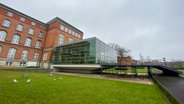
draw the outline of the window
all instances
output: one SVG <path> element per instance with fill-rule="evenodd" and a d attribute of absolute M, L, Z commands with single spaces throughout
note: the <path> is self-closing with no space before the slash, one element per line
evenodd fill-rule
<path fill-rule="evenodd" d="M 73 39 L 71 38 L 69 38 L 69 43 L 73 42 Z"/>
<path fill-rule="evenodd" d="M 81 36 L 82 35 L 78 34 L 78 38 L 81 38 Z"/>
<path fill-rule="evenodd" d="M 41 44 L 41 42 L 40 41 L 36 41 L 36 46 L 34 47 L 39 48 L 40 48 Z"/>
<path fill-rule="evenodd" d="M 47 60 L 48 53 L 44 53 L 43 58 L 43 60 Z"/>
<path fill-rule="evenodd" d="M 69 30 L 69 34 L 72 34 L 72 32 L 70 28 Z"/>
<path fill-rule="evenodd" d="M 39 37 L 43 37 L 43 32 L 40 31 L 38 35 Z"/>
<path fill-rule="evenodd" d="M 37 61 L 38 59 L 39 54 L 36 52 L 35 51 L 33 58 L 34 61 Z"/>
<path fill-rule="evenodd" d="M 78 34 L 76 32 L 75 34 L 76 38 Z"/>
<path fill-rule="evenodd" d="M 68 32 L 68 28 L 66 26 L 64 31 L 67 32 Z"/>
<path fill-rule="evenodd" d="M 31 38 L 26 38 L 25 44 L 23 45 L 27 46 L 31 46 L 31 40 L 32 42 Z"/>
<path fill-rule="evenodd" d="M 24 22 L 25 20 L 26 19 L 22 17 L 21 16 L 20 21 Z"/>
<path fill-rule="evenodd" d="M 6 32 L 4 31 L 0 31 L 0 41 L 4 41 L 6 37 Z"/>
<path fill-rule="evenodd" d="M 20 39 L 20 36 L 16 34 L 16 35 L 13 36 L 12 43 L 18 44 Z"/>
<path fill-rule="evenodd" d="M 18 24 L 16 30 L 21 31 L 23 30 L 23 25 L 19 24 L 19 26 Z"/>
<path fill-rule="evenodd" d="M 59 34 L 58 43 L 58 45 L 60 45 L 64 44 L 64 40 L 65 36 L 61 34 Z"/>
<path fill-rule="evenodd" d="M 30 28 L 28 31 L 29 34 L 33 35 L 34 33 L 34 29 Z"/>
<path fill-rule="evenodd" d="M 35 26 L 37 24 L 35 22 L 31 22 L 31 25 Z"/>
<path fill-rule="evenodd" d="M 22 52 L 21 60 L 27 60 L 28 52 L 29 51 L 25 50 Z"/>
<path fill-rule="evenodd" d="M 4 19 L 6 20 L 4 20 L 2 25 L 6 27 L 9 27 L 10 25 L 10 20 Z"/>
<path fill-rule="evenodd" d="M 2 50 L 2 46 L 0 46 L 0 54 Z"/>
<path fill-rule="evenodd" d="M 75 32 L 73 30 L 72 33 L 73 37 L 75 34 Z"/>
<path fill-rule="evenodd" d="M 45 29 L 45 27 L 41 25 L 40 27 L 41 29 Z"/>
<path fill-rule="evenodd" d="M 7 56 L 8 59 L 13 59 L 16 53 L 16 49 L 14 48 L 10 48 Z"/>
<path fill-rule="evenodd" d="M 61 24 L 60 29 L 64 31 L 64 26 L 62 25 Z"/>
<path fill-rule="evenodd" d="M 7 15 L 11 17 L 13 16 L 13 13 L 12 12 L 8 12 Z"/>

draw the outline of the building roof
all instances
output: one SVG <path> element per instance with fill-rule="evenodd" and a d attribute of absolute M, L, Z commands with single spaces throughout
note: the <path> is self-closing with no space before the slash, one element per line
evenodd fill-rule
<path fill-rule="evenodd" d="M 56 17 L 53 19 L 46 23 L 48 24 L 48 25 L 56 21 L 68 26 L 79 32 L 83 35 L 83 32 L 70 24 L 58 17 Z"/>
<path fill-rule="evenodd" d="M 44 25 L 48 25 L 47 24 L 43 22 L 29 16 L 18 11 L 5 5 L 1 3 L 0 2 L 0 7 L 4 8 L 12 12 L 20 15 L 28 18 L 36 22 L 38 22 Z"/>
<path fill-rule="evenodd" d="M 60 47 L 74 44 L 82 42 L 91 40 L 95 40 L 100 41 L 100 43 L 106 44 L 109 48 L 113 48 L 111 47 L 107 44 L 101 40 L 96 37 L 89 37 L 91 38 L 87 38 L 85 39 L 79 40 L 75 42 L 68 43 L 56 46 L 54 47 Z"/>

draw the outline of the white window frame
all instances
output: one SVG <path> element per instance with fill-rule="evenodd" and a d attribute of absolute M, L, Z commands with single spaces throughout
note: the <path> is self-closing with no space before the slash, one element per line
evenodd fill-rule
<path fill-rule="evenodd" d="M 69 34 L 72 34 L 72 30 L 70 28 L 69 30 Z"/>
<path fill-rule="evenodd" d="M 8 52 L 7 58 L 10 59 L 14 59 L 16 53 L 16 49 L 14 48 L 10 48 Z"/>
<path fill-rule="evenodd" d="M 78 34 L 78 38 L 81 38 L 81 36 L 82 35 Z"/>
<path fill-rule="evenodd" d="M 69 38 L 68 44 L 69 43 L 73 42 L 73 38 Z"/>
<path fill-rule="evenodd" d="M 33 28 L 29 28 L 28 33 L 28 34 L 33 35 L 34 33 L 34 29 Z"/>
<path fill-rule="evenodd" d="M 37 61 L 39 56 L 38 52 L 35 52 L 33 58 L 34 61 Z"/>
<path fill-rule="evenodd" d="M 8 12 L 7 15 L 11 17 L 13 16 L 13 13 L 12 12 Z"/>
<path fill-rule="evenodd" d="M 31 43 L 32 39 L 30 38 L 26 38 L 25 44 L 23 45 L 27 46 L 31 46 Z"/>
<path fill-rule="evenodd" d="M 43 37 L 43 32 L 41 30 L 38 35 L 39 37 Z"/>
<path fill-rule="evenodd" d="M 12 43 L 17 44 L 19 43 L 20 37 L 20 36 L 16 34 L 13 36 Z"/>
<path fill-rule="evenodd" d="M 43 55 L 43 59 L 44 61 L 47 60 L 48 54 L 46 51 Z"/>
<path fill-rule="evenodd" d="M 24 17 L 20 17 L 20 21 L 25 22 L 25 18 Z"/>
<path fill-rule="evenodd" d="M 64 44 L 65 36 L 63 34 L 59 34 L 58 43 L 58 45 L 60 45 Z"/>
<path fill-rule="evenodd" d="M 4 31 L 0 31 L 0 41 L 5 41 L 6 35 L 8 34 Z"/>
<path fill-rule="evenodd" d="M 60 29 L 64 31 L 65 26 L 64 25 L 60 25 Z"/>
<path fill-rule="evenodd" d="M 72 35 L 75 36 L 75 31 L 72 31 Z"/>
<path fill-rule="evenodd" d="M 21 61 L 22 60 L 27 60 L 28 55 L 28 51 L 26 50 L 22 51 Z"/>
<path fill-rule="evenodd" d="M 40 48 L 41 46 L 41 41 L 36 41 L 35 49 L 36 48 Z"/>
<path fill-rule="evenodd" d="M 31 25 L 35 26 L 37 24 L 35 22 L 31 22 Z"/>
<path fill-rule="evenodd" d="M 66 26 L 64 31 L 67 32 L 68 32 L 68 28 Z"/>
<path fill-rule="evenodd" d="M 6 19 L 4 20 L 2 25 L 6 27 L 10 27 L 11 22 L 9 21 L 11 20 Z"/>
<path fill-rule="evenodd" d="M 23 25 L 19 24 L 18 23 L 16 30 L 21 31 L 23 30 Z"/>

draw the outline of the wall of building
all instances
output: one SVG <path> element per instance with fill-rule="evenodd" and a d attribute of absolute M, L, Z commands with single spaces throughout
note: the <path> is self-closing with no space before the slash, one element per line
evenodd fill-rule
<path fill-rule="evenodd" d="M 58 42 L 59 34 L 64 34 L 65 36 L 64 44 L 68 43 L 69 39 L 70 38 L 71 38 L 75 41 L 83 39 L 83 32 L 79 31 L 74 27 L 57 17 L 47 23 L 44 23 L 31 17 L 17 11 L 0 3 L 0 31 L 4 31 L 7 33 L 6 37 L 4 41 L 0 41 L 0 47 L 1 45 L 2 49 L 0 52 L 0 66 L 8 64 L 6 63 L 10 61 L 12 66 L 18 66 L 22 62 L 33 61 L 34 54 L 36 51 L 39 55 L 38 56 L 38 60 L 36 60 L 40 65 L 41 67 L 48 68 L 50 65 L 52 58 L 52 56 L 53 48 L 58 45 Z M 14 58 L 12 59 L 7 59 L 8 52 L 10 48 L 14 48 L 16 49 L 16 53 Z M 18 44 L 16 44 L 12 43 L 12 39 L 15 34 L 19 35 L 20 37 Z M 21 60 L 22 53 L 24 50 L 28 50 L 28 55 L 26 60 Z M 5 19 L 9 20 L 11 22 L 9 27 L 3 26 L 3 22 Z M 26 38 L 30 38 L 32 39 L 31 44 L 30 46 L 25 46 L 25 44 Z M 75 33 L 79 33 L 77 35 L 81 34 L 80 35 L 80 37 L 77 37 L 73 35 L 71 35 L 71 30 L 75 30 Z M 35 48 L 36 42 L 38 41 L 42 42 L 40 48 Z M 31 28 L 34 29 L 34 34 L 30 35 L 27 31 Z M 23 26 L 23 30 L 21 31 L 17 30 L 17 25 L 19 25 L 19 24 Z M 63 25 L 65 30 L 66 26 L 68 30 L 69 31 L 61 30 L 61 25 Z M 43 34 L 41 37 L 39 34 L 41 31 Z M 44 54 L 48 54 L 46 55 L 44 57 Z"/>

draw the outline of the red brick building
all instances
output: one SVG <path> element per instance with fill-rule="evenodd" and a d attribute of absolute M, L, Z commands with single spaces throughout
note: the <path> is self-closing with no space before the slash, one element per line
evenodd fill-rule
<path fill-rule="evenodd" d="M 129 56 L 125 57 L 117 57 L 118 64 L 127 65 L 131 65 L 132 63 L 132 58 Z"/>
<path fill-rule="evenodd" d="M 50 66 L 50 63 L 52 59 L 52 53 L 53 49 L 55 46 L 64 44 L 70 42 L 75 42 L 75 41 L 83 39 L 83 32 L 71 25 L 61 19 L 57 17 L 53 19 L 47 23 L 44 23 L 27 15 L 15 10 L 0 3 L 0 66 L 23 66 L 28 62 L 37 62 L 41 67 L 45 67 L 46 68 Z"/>

